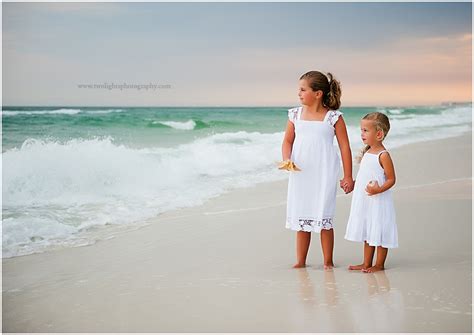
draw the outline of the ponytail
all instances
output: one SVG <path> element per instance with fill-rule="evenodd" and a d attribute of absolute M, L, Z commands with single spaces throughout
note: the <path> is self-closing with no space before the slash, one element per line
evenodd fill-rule
<path fill-rule="evenodd" d="M 328 73 L 329 81 L 329 90 L 324 96 L 323 100 L 323 104 L 328 107 L 332 110 L 336 110 L 340 108 L 341 102 L 340 103 L 341 95 L 341 86 L 339 81 L 335 79 L 331 73 Z"/>

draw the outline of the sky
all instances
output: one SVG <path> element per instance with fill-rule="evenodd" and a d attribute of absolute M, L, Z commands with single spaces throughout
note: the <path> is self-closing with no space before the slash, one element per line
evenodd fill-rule
<path fill-rule="evenodd" d="M 299 76 L 310 70 L 330 72 L 342 83 L 342 106 L 390 106 L 429 105 L 452 101 L 471 101 L 472 71 L 472 3 L 321 3 L 7 3 L 3 2 L 2 65 L 3 72 L 2 106 L 290 106 L 300 103 L 297 96 Z M 82 84 L 106 87 L 83 88 Z"/>

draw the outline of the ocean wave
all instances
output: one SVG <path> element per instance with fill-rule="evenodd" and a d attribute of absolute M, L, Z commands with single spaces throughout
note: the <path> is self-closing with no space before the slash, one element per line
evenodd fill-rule
<path fill-rule="evenodd" d="M 49 110 L 36 110 L 32 111 L 16 110 L 2 110 L 2 114 L 5 116 L 29 115 L 38 114 L 67 114 L 71 115 L 80 113 L 82 109 L 67 109 L 61 108 L 63 109 Z"/>
<path fill-rule="evenodd" d="M 397 115 L 402 114 L 404 110 L 402 109 L 389 109 L 388 112 L 389 114 L 393 114 Z"/>
<path fill-rule="evenodd" d="M 405 110 L 403 109 L 392 109 L 382 108 L 378 108 L 377 111 L 385 114 L 398 115 L 402 114 Z"/>
<path fill-rule="evenodd" d="M 196 126 L 196 122 L 192 120 L 189 120 L 184 122 L 170 121 L 153 121 L 152 124 L 161 124 L 168 127 L 179 130 L 193 130 Z"/>
<path fill-rule="evenodd" d="M 206 122 L 199 120 L 177 121 L 165 121 L 151 120 L 147 125 L 148 127 L 157 128 L 162 128 L 180 130 L 198 130 L 213 127 L 226 125 L 235 126 L 237 123 L 227 122 L 216 122 L 214 121 Z"/>
<path fill-rule="evenodd" d="M 89 114 L 103 114 L 114 113 L 123 112 L 127 110 L 121 109 L 108 109 L 106 110 L 83 110 L 82 113 Z"/>
<path fill-rule="evenodd" d="M 152 148 L 138 149 L 115 144 L 112 137 L 98 138 L 89 140 L 75 139 L 66 142 L 30 139 L 24 142 L 23 146 L 3 152 L 3 200 L 4 212 L 3 233 L 3 255 L 8 257 L 35 252 L 41 248 L 67 240 L 69 244 L 74 240 L 84 243 L 80 234 L 93 228 L 108 225 L 128 225 L 145 220 L 172 209 L 197 205 L 208 199 L 234 188 L 250 186 L 256 183 L 286 178 L 285 174 L 275 168 L 275 163 L 280 157 L 280 149 L 283 133 L 269 134 L 241 132 L 213 135 L 171 148 Z"/>
<path fill-rule="evenodd" d="M 404 145 L 417 142 L 447 138 L 459 135 L 472 130 L 472 106 L 458 106 L 460 107 L 444 108 L 438 109 L 435 113 L 427 114 L 406 113 L 402 114 L 389 115 L 391 127 L 387 137 L 383 144 L 390 148 L 395 148 Z M 360 139 L 360 130 L 359 126 L 355 126 L 347 125 L 350 142 L 354 152 L 363 145 Z"/>
<path fill-rule="evenodd" d="M 62 109 L 46 110 L 2 110 L 3 116 L 12 116 L 31 115 L 35 115 L 60 114 L 73 115 L 81 113 L 90 114 L 103 114 L 117 112 L 121 112 L 125 110 L 121 109 L 95 110 L 71 109 L 61 108 Z"/>

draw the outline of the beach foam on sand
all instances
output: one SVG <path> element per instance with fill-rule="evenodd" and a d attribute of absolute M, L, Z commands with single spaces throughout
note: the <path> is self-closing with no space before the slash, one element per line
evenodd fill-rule
<path fill-rule="evenodd" d="M 348 271 L 346 266 L 362 261 L 362 244 L 343 240 L 352 195 L 338 193 L 335 226 L 335 269 L 328 271 L 323 270 L 319 234 L 313 234 L 307 269 L 292 269 L 295 259 L 295 233 L 284 228 L 286 207 L 286 181 L 262 184 L 246 189 L 240 189 L 211 200 L 202 206 L 170 212 L 153 219 L 148 226 L 121 234 L 91 246 L 71 248 L 3 260 L 3 332 L 471 332 L 472 307 L 471 303 L 472 267 L 472 204 L 471 133 L 460 137 L 414 144 L 391 151 L 397 173 L 397 182 L 393 189 L 397 218 L 400 248 L 389 251 L 385 271 L 372 274 Z"/>

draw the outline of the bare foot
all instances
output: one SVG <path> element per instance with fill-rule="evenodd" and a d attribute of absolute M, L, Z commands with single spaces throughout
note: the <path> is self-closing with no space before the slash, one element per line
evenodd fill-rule
<path fill-rule="evenodd" d="M 350 270 L 364 270 L 369 266 L 367 266 L 364 264 L 361 264 L 357 265 L 351 265 L 347 268 Z"/>
<path fill-rule="evenodd" d="M 362 269 L 362 271 L 367 273 L 371 273 L 379 271 L 383 271 L 384 269 L 384 267 L 383 266 L 379 266 L 375 265 L 375 266 L 367 268 L 368 269 Z"/>
<path fill-rule="evenodd" d="M 325 263 L 324 266 L 324 270 L 328 270 L 333 268 L 334 266 L 335 265 L 331 262 L 329 263 Z"/>
<path fill-rule="evenodd" d="M 307 266 L 304 264 L 297 263 L 292 267 L 295 268 L 304 268 Z"/>

